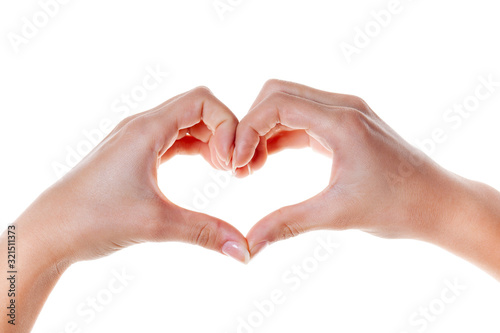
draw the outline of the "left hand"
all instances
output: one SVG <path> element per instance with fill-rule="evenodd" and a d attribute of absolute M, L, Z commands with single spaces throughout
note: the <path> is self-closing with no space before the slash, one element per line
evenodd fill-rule
<path fill-rule="evenodd" d="M 78 165 L 40 197 L 33 205 L 38 207 L 29 209 L 25 215 L 35 211 L 47 218 L 21 219 L 19 227 L 37 235 L 38 241 L 44 242 L 56 260 L 67 265 L 77 261 L 98 258 L 133 244 L 149 241 L 181 241 L 196 244 L 231 256 L 242 262 L 247 262 L 249 257 L 246 239 L 235 227 L 215 217 L 183 209 L 169 201 L 160 190 L 157 183 L 157 169 L 159 165 L 177 154 L 200 154 L 215 168 L 229 171 L 235 133 L 238 121 L 231 111 L 206 88 L 201 87 L 175 97 L 151 110 L 125 119 Z"/>

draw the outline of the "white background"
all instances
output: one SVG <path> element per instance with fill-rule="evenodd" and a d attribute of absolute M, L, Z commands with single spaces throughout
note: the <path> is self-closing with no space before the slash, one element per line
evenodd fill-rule
<path fill-rule="evenodd" d="M 359 95 L 409 142 L 429 138 L 434 128 L 444 127 L 448 139 L 437 146 L 431 157 L 460 175 L 483 181 L 500 190 L 499 125 L 500 87 L 454 130 L 442 122 L 444 111 L 473 94 L 481 76 L 500 80 L 500 59 L 498 7 L 494 0 L 459 1 L 401 0 L 401 11 L 348 63 L 340 48 L 342 42 L 353 44 L 357 27 L 362 29 L 374 19 L 369 13 L 387 8 L 390 1 L 297 1 L 233 0 L 233 10 L 220 17 L 209 0 L 185 1 L 72 1 L 61 6 L 49 22 L 15 51 L 8 37 L 22 32 L 23 17 L 31 18 L 42 9 L 36 0 L 2 2 L 0 6 L 1 51 L 0 56 L 0 136 L 2 160 L 0 167 L 1 229 L 14 220 L 44 189 L 57 180 L 54 163 L 64 163 L 69 149 L 75 149 L 85 138 L 81 131 L 96 129 L 102 119 L 121 120 L 111 105 L 142 82 L 148 67 L 170 72 L 168 77 L 130 112 L 135 113 L 150 108 L 175 95 L 199 85 L 206 85 L 242 119 L 266 79 L 277 78 L 295 81 L 325 90 Z M 137 245 L 101 260 L 76 264 L 66 272 L 47 301 L 33 332 L 72 332 L 64 328 L 76 321 L 79 332 L 237 332 L 239 318 L 254 317 L 254 327 L 240 332 L 499 332 L 500 284 L 474 266 L 434 246 L 409 240 L 384 240 L 355 231 L 341 232 L 316 232 L 273 245 L 246 267 L 223 256 L 191 245 L 170 243 Z M 328 182 L 330 161 L 307 150 L 285 152 L 270 158 L 264 169 L 244 180 L 231 179 L 202 210 L 233 223 L 244 235 L 258 219 L 280 206 L 301 201 L 320 191 Z M 210 169 L 200 157 L 179 157 L 160 168 L 160 186 L 173 202 L 192 208 L 195 190 L 202 191 L 211 182 Z M 341 246 L 293 291 L 292 284 L 283 279 L 292 267 L 309 261 L 319 239 L 335 238 Z M 135 277 L 88 323 L 76 311 L 90 297 L 108 295 L 106 289 L 116 270 Z M 275 288 L 285 293 L 286 300 L 260 322 L 254 302 L 268 299 Z M 439 299 L 447 281 L 457 281 L 468 288 L 442 310 Z M 441 312 L 424 326 L 409 323 L 415 311 L 433 304 Z"/>

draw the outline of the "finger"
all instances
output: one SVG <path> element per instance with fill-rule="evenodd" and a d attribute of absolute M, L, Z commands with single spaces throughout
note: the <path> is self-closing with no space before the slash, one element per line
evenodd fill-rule
<path fill-rule="evenodd" d="M 181 139 L 177 140 L 161 157 L 161 163 L 165 162 L 177 155 L 201 155 L 206 161 L 210 163 L 212 167 L 216 166 L 212 164 L 211 157 L 208 145 L 205 143 L 200 141 L 193 137 L 189 136 L 186 136 Z"/>
<path fill-rule="evenodd" d="M 350 107 L 363 111 L 371 111 L 371 110 L 365 101 L 360 98 L 352 95 L 333 93 L 313 88 L 300 84 L 292 82 L 274 79 L 270 79 L 265 83 L 254 103 L 251 108 L 251 109 L 272 94 L 277 92 L 281 92 L 311 100 L 321 104 Z"/>
<path fill-rule="evenodd" d="M 310 143 L 310 137 L 305 131 L 301 130 L 297 130 L 295 131 L 281 132 L 268 139 L 267 143 L 268 153 L 273 154 L 281 151 L 288 148 L 298 149 L 308 147 Z"/>
<path fill-rule="evenodd" d="M 254 225 L 247 235 L 247 239 L 250 251 L 252 257 L 268 245 L 275 242 L 297 236 L 308 231 L 328 229 L 342 229 L 345 224 L 342 218 L 341 210 L 341 203 L 332 202 L 332 198 L 327 197 L 332 195 L 326 190 L 319 194 L 301 203 L 295 205 L 284 207 L 266 216 Z"/>
<path fill-rule="evenodd" d="M 170 103 L 171 102 L 186 94 L 188 92 L 183 93 L 175 96 L 169 99 L 161 104 L 157 106 L 152 109 L 135 114 L 132 115 L 127 117 L 120 121 L 114 129 L 104 138 L 103 142 L 107 140 L 107 139 L 115 134 L 127 124 L 134 119 L 149 113 L 155 112 L 156 111 L 160 108 L 164 107 Z"/>
<path fill-rule="evenodd" d="M 248 176 L 252 174 L 256 171 L 262 168 L 265 163 L 267 159 L 267 141 L 263 136 L 255 150 L 255 153 L 251 161 L 247 165 L 235 170 L 235 176 L 238 178 L 242 178 Z"/>
<path fill-rule="evenodd" d="M 230 167 L 225 165 L 221 158 L 217 152 L 215 144 L 215 140 L 213 140 L 213 134 L 205 124 L 203 121 L 202 121 L 189 128 L 189 134 L 193 137 L 208 144 L 211 156 L 209 161 L 212 166 L 217 169 L 222 170 L 230 170 Z M 182 131 L 187 131 L 186 129 Z"/>
<path fill-rule="evenodd" d="M 226 170 L 228 166 L 225 166 L 225 161 L 224 163 L 217 152 L 217 149 L 214 140 L 210 140 L 208 144 L 209 149 L 211 157 L 211 160 L 214 167 L 219 170 Z"/>
<path fill-rule="evenodd" d="M 231 257 L 245 264 L 249 262 L 249 257 L 248 244 L 245 237 L 233 226 L 223 221 L 212 216 L 187 210 L 179 207 L 171 203 L 166 203 L 160 218 L 152 223 L 148 230 L 148 239 L 154 241 L 176 241 L 185 242 L 198 245 L 208 249 L 213 250 Z"/>
<path fill-rule="evenodd" d="M 244 177 L 262 168 L 266 161 L 268 155 L 273 154 L 288 148 L 298 149 L 310 146 L 315 151 L 323 154 L 329 157 L 333 157 L 331 153 L 314 139 L 309 136 L 304 130 L 292 130 L 282 125 L 278 124 L 275 128 L 270 131 L 266 136 L 260 138 L 260 142 L 256 149 L 251 161 L 247 164 L 247 168 L 243 167 L 236 170 L 235 175 L 239 178 Z"/>
<path fill-rule="evenodd" d="M 302 130 L 298 130 L 292 131 L 281 132 L 273 136 L 267 140 L 267 151 L 269 155 L 277 153 L 285 149 L 299 149 L 303 148 L 310 147 L 316 152 L 320 153 L 328 157 L 332 158 L 332 152 L 327 149 L 317 141 Z"/>
<path fill-rule="evenodd" d="M 268 155 L 273 154 L 288 148 L 302 148 L 308 146 L 309 142 L 309 136 L 303 131 L 292 131 L 290 132 L 282 132 L 272 136 L 268 139 L 262 136 L 259 144 L 256 148 L 251 161 L 244 167 L 237 169 L 235 175 L 239 178 L 245 177 L 262 168 L 267 160 Z"/>
<path fill-rule="evenodd" d="M 206 143 L 208 143 L 210 140 L 213 134 L 203 122 L 199 122 L 199 123 L 189 128 L 189 134 L 196 138 L 197 139 Z"/>
<path fill-rule="evenodd" d="M 203 87 L 198 87 L 174 100 L 168 104 L 158 108 L 151 116 L 151 126 L 150 131 L 152 136 L 156 139 L 162 154 L 174 143 L 172 135 L 180 129 L 189 128 L 203 121 L 203 122 L 213 134 L 212 140 L 215 147 L 215 152 L 219 158 L 226 162 L 231 160 L 232 146 L 234 142 L 234 137 L 238 121 L 234 114 L 207 89 Z"/>
<path fill-rule="evenodd" d="M 189 135 L 189 133 L 188 129 L 182 129 L 178 131 L 177 140 L 179 140 L 183 138 L 188 135 Z"/>
<path fill-rule="evenodd" d="M 235 150 L 233 156 L 233 167 L 241 167 L 247 164 L 251 160 L 260 141 L 260 137 L 264 136 L 278 124 L 284 125 L 294 130 L 304 130 L 323 144 L 331 149 L 323 138 L 328 126 L 328 131 L 335 131 L 339 124 L 335 124 L 335 119 L 328 119 L 336 115 L 332 110 L 333 107 L 328 107 L 306 99 L 284 93 L 274 93 L 268 97 L 250 111 L 241 121 L 237 129 L 235 143 Z"/>
<path fill-rule="evenodd" d="M 201 118 L 208 129 L 212 131 L 213 135 L 209 143 L 214 145 L 215 151 L 220 163 L 223 165 L 228 165 L 232 157 L 232 149 L 234 142 L 234 138 L 238 121 L 234 114 L 206 88 L 197 88 L 191 93 L 196 97 L 200 97 L 203 103 L 200 105 L 201 111 Z"/>
<path fill-rule="evenodd" d="M 262 168 L 267 160 L 268 155 L 275 154 L 286 149 L 299 149 L 309 147 L 311 147 L 313 151 L 322 154 L 327 157 L 332 158 L 333 156 L 332 152 L 327 149 L 313 138 L 308 135 L 305 131 L 298 130 L 296 131 L 287 131 L 278 133 L 266 140 L 262 139 L 255 151 L 255 153 L 250 162 L 245 166 L 235 170 L 235 176 L 238 178 L 243 178 Z"/>

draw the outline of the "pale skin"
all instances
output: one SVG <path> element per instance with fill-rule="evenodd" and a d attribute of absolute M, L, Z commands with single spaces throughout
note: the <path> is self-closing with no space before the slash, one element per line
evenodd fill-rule
<path fill-rule="evenodd" d="M 79 165 L 46 191 L 14 222 L 17 234 L 22 236 L 15 249 L 24 256 L 15 263 L 23 282 L 18 281 L 16 297 L 16 326 L 9 325 L 4 318 L 0 323 L 0 330 L 26 332 L 32 328 L 45 301 L 60 277 L 69 266 L 79 261 L 100 258 L 130 245 L 151 241 L 179 241 L 191 243 L 225 254 L 245 263 L 267 245 L 308 231 L 324 229 L 333 230 L 359 229 L 381 237 L 418 239 L 438 245 L 470 261 L 500 280 L 500 193 L 486 185 L 462 178 L 442 168 L 406 142 L 376 115 L 364 101 L 355 96 L 335 94 L 284 81 L 270 80 L 265 85 L 247 115 L 239 122 L 232 112 L 205 88 L 198 88 L 175 97 L 151 110 L 128 118 L 122 122 Z M 158 188 L 156 175 L 159 164 L 178 154 L 201 154 L 214 168 L 234 171 L 238 177 L 244 177 L 263 167 L 268 155 L 284 149 L 309 147 L 332 158 L 332 170 L 329 185 L 318 195 L 302 203 L 282 208 L 258 221 L 245 238 L 235 227 L 214 217 L 182 209 L 169 201 Z M 7 248 L 7 230 L 0 239 L 0 248 Z M 7 293 L 1 292 L 0 304 L 8 304 Z M 1 279 L 0 290 L 8 290 L 8 281 Z M 1 260 L 0 269 L 7 272 L 7 260 Z"/>

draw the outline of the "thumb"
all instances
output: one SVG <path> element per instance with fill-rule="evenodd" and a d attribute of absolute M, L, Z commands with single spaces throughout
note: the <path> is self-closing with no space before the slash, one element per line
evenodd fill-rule
<path fill-rule="evenodd" d="M 167 217 L 158 230 L 163 239 L 156 239 L 159 241 L 179 241 L 194 244 L 226 255 L 245 264 L 249 262 L 250 256 L 246 239 L 235 227 L 222 220 L 209 215 L 184 209 L 175 205 L 171 204 L 166 213 Z"/>
<path fill-rule="evenodd" d="M 308 231 L 327 229 L 337 229 L 340 225 L 335 213 L 338 209 L 334 208 L 339 204 L 332 204 L 329 192 L 324 191 L 319 194 L 301 203 L 281 208 L 266 216 L 254 225 L 247 235 L 247 240 L 252 258 L 270 244 L 282 240 L 297 236 Z"/>

